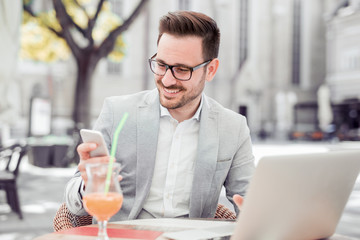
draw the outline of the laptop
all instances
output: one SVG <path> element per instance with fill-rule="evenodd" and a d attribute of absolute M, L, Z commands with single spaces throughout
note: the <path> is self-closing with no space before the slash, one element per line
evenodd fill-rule
<path fill-rule="evenodd" d="M 179 240 L 220 239 L 245 240 L 310 240 L 327 238 L 333 235 L 360 171 L 360 151 L 351 151 L 332 151 L 324 153 L 319 153 L 273 156 L 267 156 L 260 159 L 253 176 L 240 214 L 236 222 L 223 222 L 218 225 L 206 226 L 196 222 L 201 220 L 176 219 L 178 226 L 184 226 L 184 222 L 193 226 L 200 226 L 181 231 L 171 231 L 164 234 L 164 238 Z"/>
<path fill-rule="evenodd" d="M 352 191 L 360 170 L 360 151 L 350 151 L 332 151 L 324 153 L 299 154 L 295 155 L 269 156 L 264 157 L 259 161 L 252 179 L 232 236 L 231 240 L 298 240 L 321 239 L 333 235 L 349 197 Z"/>
<path fill-rule="evenodd" d="M 333 235 L 349 197 L 352 191 L 360 170 L 360 151 L 350 151 L 334 151 L 323 153 L 319 153 L 273 156 L 267 156 L 260 159 L 252 179 L 240 214 L 236 222 L 227 222 L 222 225 L 204 226 L 183 231 L 178 231 L 165 233 L 164 237 L 177 240 L 224 239 L 239 240 L 310 240 L 326 238 Z M 196 221 L 192 223 L 193 227 L 197 225 Z M 191 220 L 182 220 L 188 222 Z"/>

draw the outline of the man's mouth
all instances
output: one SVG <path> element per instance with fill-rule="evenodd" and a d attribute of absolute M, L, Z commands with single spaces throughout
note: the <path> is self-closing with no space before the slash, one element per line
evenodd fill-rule
<path fill-rule="evenodd" d="M 165 92 L 172 94 L 176 94 L 176 93 L 180 92 L 180 89 L 171 89 L 163 88 Z"/>

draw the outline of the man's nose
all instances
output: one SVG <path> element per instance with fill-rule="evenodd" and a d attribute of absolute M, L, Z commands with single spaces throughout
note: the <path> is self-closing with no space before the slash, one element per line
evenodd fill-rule
<path fill-rule="evenodd" d="M 166 71 L 164 76 L 162 78 L 162 80 L 161 80 L 164 86 L 167 87 L 174 85 L 175 85 L 177 80 L 175 78 L 172 73 L 170 69 L 166 69 L 168 70 Z"/>

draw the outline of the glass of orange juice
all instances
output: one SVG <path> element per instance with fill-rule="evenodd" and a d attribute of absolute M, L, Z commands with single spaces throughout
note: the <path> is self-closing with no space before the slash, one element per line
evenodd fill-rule
<path fill-rule="evenodd" d="M 86 211 L 91 215 L 97 219 L 99 228 L 97 240 L 109 240 L 106 228 L 108 220 L 115 214 L 120 210 L 123 201 L 123 197 L 118 178 L 121 166 L 120 164 L 115 162 L 110 166 L 111 173 L 112 174 L 108 175 L 109 165 L 108 163 L 96 163 L 86 164 L 86 170 L 88 178 L 87 185 L 86 183 L 85 193 L 83 197 L 83 201 Z"/>

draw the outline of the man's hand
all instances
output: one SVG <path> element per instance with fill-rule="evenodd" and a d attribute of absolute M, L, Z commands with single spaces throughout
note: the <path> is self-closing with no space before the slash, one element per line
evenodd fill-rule
<path fill-rule="evenodd" d="M 97 148 L 97 144 L 93 143 L 82 143 L 77 147 L 77 151 L 79 155 L 80 159 L 78 166 L 78 169 L 80 172 L 85 185 L 84 185 L 85 187 L 88 179 L 86 172 L 85 165 L 89 163 L 108 163 L 110 159 L 110 156 L 96 157 L 92 158 L 90 157 L 90 153 L 91 151 L 96 149 Z"/>
<path fill-rule="evenodd" d="M 243 197 L 238 194 L 235 194 L 233 197 L 233 199 L 235 203 L 241 212 L 241 210 L 242 206 L 244 198 L 243 200 Z"/>

